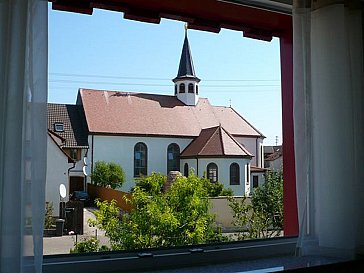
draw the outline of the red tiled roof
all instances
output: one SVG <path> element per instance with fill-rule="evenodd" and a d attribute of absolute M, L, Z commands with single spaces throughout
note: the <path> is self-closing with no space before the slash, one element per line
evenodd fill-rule
<path fill-rule="evenodd" d="M 159 135 L 189 137 L 197 137 L 200 133 L 202 129 L 217 126 L 220 124 L 232 135 L 240 135 L 258 137 L 265 137 L 231 108 L 227 107 L 220 107 L 212 106 L 206 98 L 200 98 L 197 106 L 189 106 L 185 105 L 174 96 L 158 95 L 141 93 L 123 92 L 80 89 L 78 103 L 82 103 L 84 110 L 89 132 L 92 133 L 141 135 Z"/>
<path fill-rule="evenodd" d="M 221 126 L 216 127 L 208 128 L 201 131 L 200 135 L 189 144 L 181 154 L 181 157 L 210 156 L 233 156 L 252 157 L 252 155 Z"/>
<path fill-rule="evenodd" d="M 84 122 L 80 114 L 81 110 L 79 105 L 72 105 L 58 104 L 48 103 L 48 130 L 64 139 L 64 143 L 63 148 L 88 148 L 88 138 L 87 131 L 85 127 Z M 56 132 L 54 126 L 55 123 L 62 123 L 64 126 L 64 132 Z"/>

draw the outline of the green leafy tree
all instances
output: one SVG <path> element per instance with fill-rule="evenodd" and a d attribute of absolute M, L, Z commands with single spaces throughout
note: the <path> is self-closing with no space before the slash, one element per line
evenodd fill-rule
<path fill-rule="evenodd" d="M 84 239 L 80 242 L 75 242 L 74 244 L 74 248 L 70 249 L 70 253 L 81 253 L 96 252 L 109 251 L 110 249 L 106 246 L 104 245 L 100 246 L 100 243 L 98 239 L 94 237 L 92 237 L 88 239 Z"/>
<path fill-rule="evenodd" d="M 249 198 L 245 197 L 240 200 L 238 200 L 232 197 L 229 198 L 230 204 L 229 204 L 234 213 L 234 225 L 239 228 L 238 239 L 255 238 L 267 238 L 277 236 L 279 236 L 283 228 L 283 179 L 282 172 L 278 171 L 268 171 L 265 176 L 265 183 L 260 187 L 254 190 L 251 200 Z"/>
<path fill-rule="evenodd" d="M 125 174 L 121 166 L 113 162 L 98 161 L 95 163 L 95 167 L 91 175 L 92 181 L 97 185 L 105 187 L 110 187 L 113 189 L 120 187 L 121 187 L 125 180 Z"/>
<path fill-rule="evenodd" d="M 134 208 L 130 213 L 126 214 L 120 215 L 118 210 L 114 201 L 110 202 L 104 201 L 105 202 L 96 201 L 100 211 L 95 212 L 96 220 L 91 221 L 90 223 L 97 226 L 105 231 L 110 240 L 111 246 L 113 250 L 129 249 L 127 250 L 155 247 L 162 247 L 196 244 L 222 240 L 221 231 L 217 229 L 214 223 L 214 217 L 208 211 L 210 204 L 208 198 L 208 193 L 203 180 L 192 174 L 187 178 L 182 176 L 177 178 L 172 185 L 168 192 L 162 193 L 162 187 L 166 178 L 162 175 L 154 173 L 148 177 L 145 177 L 138 181 L 132 192 L 132 198 L 127 201 L 131 202 Z"/>

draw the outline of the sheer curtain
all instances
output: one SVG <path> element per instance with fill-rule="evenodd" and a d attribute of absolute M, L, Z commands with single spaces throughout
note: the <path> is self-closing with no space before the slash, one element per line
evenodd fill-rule
<path fill-rule="evenodd" d="M 31 272 L 41 272 L 42 264 L 42 240 L 44 212 L 44 197 L 46 166 L 46 134 L 47 70 L 47 1 L 35 0 L 0 0 L 0 162 L 0 273 Z"/>
<path fill-rule="evenodd" d="M 363 38 L 362 5 L 360 1 L 347 1 L 340 3 L 336 1 L 315 1 L 299 0 L 294 2 L 293 19 L 294 47 L 294 113 L 297 191 L 300 231 L 298 248 L 302 254 L 319 254 L 352 257 L 362 251 L 364 211 L 361 204 L 364 199 L 364 180 L 362 164 L 364 130 L 363 105 Z"/>

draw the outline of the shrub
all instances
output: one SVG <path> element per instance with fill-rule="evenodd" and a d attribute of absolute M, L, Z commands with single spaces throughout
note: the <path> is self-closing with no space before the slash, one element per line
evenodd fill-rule
<path fill-rule="evenodd" d="M 46 202 L 45 207 L 45 213 L 44 228 L 46 229 L 50 229 L 54 227 L 55 222 L 53 216 L 54 207 L 53 206 L 53 202 Z"/>
<path fill-rule="evenodd" d="M 92 181 L 97 185 L 104 187 L 110 187 L 113 189 L 120 187 L 121 187 L 125 180 L 125 174 L 121 166 L 113 162 L 98 161 L 95 163 L 95 167 L 91 175 Z"/>

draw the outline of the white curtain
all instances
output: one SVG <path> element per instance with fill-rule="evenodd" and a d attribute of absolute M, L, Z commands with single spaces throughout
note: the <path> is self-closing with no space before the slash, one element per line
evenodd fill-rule
<path fill-rule="evenodd" d="M 0 273 L 41 272 L 42 266 L 42 240 L 44 213 L 44 197 L 46 166 L 46 149 L 47 115 L 46 111 L 47 95 L 47 1 L 35 0 L 0 0 L 0 269 Z"/>
<path fill-rule="evenodd" d="M 362 163 L 364 137 L 363 98 L 363 31 L 361 1 L 345 1 L 345 5 L 336 1 L 319 1 L 294 0 L 293 19 L 294 49 L 294 113 L 297 191 L 300 233 L 298 247 L 301 254 L 320 254 L 352 257 L 362 251 L 364 227 L 363 223 L 364 215 L 362 204 L 364 197 L 364 179 Z"/>

